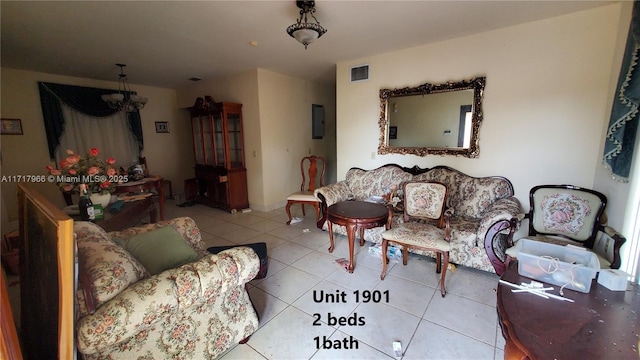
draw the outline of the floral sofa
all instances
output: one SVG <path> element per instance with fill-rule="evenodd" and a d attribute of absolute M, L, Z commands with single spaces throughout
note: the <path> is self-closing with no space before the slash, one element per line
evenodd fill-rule
<path fill-rule="evenodd" d="M 427 180 L 441 182 L 448 186 L 449 194 L 447 208 L 453 209 L 454 214 L 451 220 L 452 238 L 451 236 L 452 249 L 450 253 L 450 262 L 490 272 L 503 273 L 506 258 L 505 251 L 518 223 L 517 218 L 522 211 L 519 201 L 515 197 L 512 185 L 507 178 L 496 176 L 477 178 L 445 166 L 439 166 L 429 169 L 422 169 L 418 167 L 406 168 L 391 163 L 372 170 L 365 170 L 358 168 L 352 168 L 348 171 L 344 180 L 316 189 L 314 194 L 320 199 L 323 217 L 318 221 L 318 227 L 327 231 L 327 208 L 338 202 L 348 200 L 363 200 L 377 196 L 382 197 L 393 203 L 402 198 L 397 192 L 405 181 L 412 180 Z M 383 227 L 365 230 L 364 235 L 365 240 L 378 244 L 382 242 Z M 402 203 L 395 203 L 391 227 L 403 222 Z M 346 235 L 345 226 L 332 225 L 333 232 Z M 412 248 L 411 252 L 436 257 L 433 253 Z"/>
<path fill-rule="evenodd" d="M 78 350 L 85 359 L 213 359 L 235 344 L 249 337 L 258 327 L 258 318 L 244 285 L 258 274 L 259 258 L 249 247 L 239 247 L 213 255 L 204 250 L 199 230 L 192 219 L 184 217 L 117 232 L 107 233 L 97 225 L 87 222 L 75 223 L 80 271 L 80 285 L 76 294 L 77 308 L 76 336 Z M 153 275 L 122 246 L 135 237 L 166 226 L 174 227 L 179 235 L 198 256 L 195 261 Z"/>

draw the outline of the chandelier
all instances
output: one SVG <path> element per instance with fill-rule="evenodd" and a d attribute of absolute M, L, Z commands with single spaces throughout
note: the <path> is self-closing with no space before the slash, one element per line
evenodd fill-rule
<path fill-rule="evenodd" d="M 109 107 L 119 111 L 132 112 L 143 108 L 147 102 L 148 98 L 140 96 L 131 92 L 126 75 L 123 70 L 126 64 L 115 64 L 120 68 L 118 93 L 106 94 L 101 96 L 102 100 L 108 103 Z"/>
<path fill-rule="evenodd" d="M 286 31 L 290 36 L 295 38 L 299 42 L 304 45 L 306 50 L 308 45 L 328 31 L 322 27 L 314 15 L 315 11 L 315 1 L 297 0 L 296 4 L 300 9 L 300 17 L 295 24 L 289 26 Z M 312 17 L 315 22 L 308 22 L 308 14 Z"/>

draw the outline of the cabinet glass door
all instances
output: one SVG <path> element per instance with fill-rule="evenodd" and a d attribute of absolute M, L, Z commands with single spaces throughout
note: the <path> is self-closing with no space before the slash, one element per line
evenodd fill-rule
<path fill-rule="evenodd" d="M 243 143 L 241 128 L 240 115 L 238 114 L 228 113 L 228 132 L 230 159 L 230 168 L 239 168 L 243 167 L 243 151 L 242 147 Z"/>
<path fill-rule="evenodd" d="M 212 140 L 213 142 L 212 125 L 210 119 L 207 117 L 203 117 L 202 122 L 203 140 L 203 144 L 205 165 L 214 165 L 213 146 Z"/>
<path fill-rule="evenodd" d="M 202 141 L 202 135 L 201 120 L 198 116 L 192 119 L 193 133 L 194 137 L 194 141 L 195 163 L 198 164 L 204 164 L 203 146 Z"/>
<path fill-rule="evenodd" d="M 215 165 L 221 166 L 225 167 L 225 139 L 224 139 L 222 118 L 220 114 L 215 114 L 213 117 L 214 122 L 215 134 L 215 150 L 216 158 Z"/>

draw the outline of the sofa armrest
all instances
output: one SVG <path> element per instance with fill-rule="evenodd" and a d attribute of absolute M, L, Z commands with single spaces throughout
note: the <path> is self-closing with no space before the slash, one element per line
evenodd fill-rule
<path fill-rule="evenodd" d="M 150 329 L 157 323 L 181 310 L 207 302 L 213 301 L 226 292 L 243 285 L 254 278 L 259 269 L 259 259 L 255 252 L 247 247 L 238 247 L 221 252 L 216 255 L 211 254 L 195 262 L 143 279 L 132 285 L 96 310 L 94 314 L 83 316 L 77 323 L 77 339 L 79 351 L 85 354 L 91 354 L 123 342 L 142 331 Z"/>
<path fill-rule="evenodd" d="M 493 266 L 497 274 L 501 275 L 505 268 L 504 261 L 506 257 L 505 252 L 508 247 L 512 246 L 513 236 L 519 225 L 519 216 L 523 213 L 519 201 L 514 197 L 508 197 L 498 200 L 487 209 L 480 221 L 476 236 L 477 241 L 482 241 L 487 255 Z"/>
<path fill-rule="evenodd" d="M 314 194 L 320 201 L 320 205 L 322 212 L 322 216 L 317 225 L 318 228 L 322 228 L 327 218 L 327 208 L 333 204 L 353 198 L 353 194 L 346 181 L 343 180 L 336 183 L 331 184 L 315 189 Z"/>
<path fill-rule="evenodd" d="M 609 261 L 611 269 L 619 269 L 621 265 L 620 248 L 626 241 L 625 237 L 614 229 L 608 226 L 599 225 L 592 249 L 596 253 L 608 261 Z"/>

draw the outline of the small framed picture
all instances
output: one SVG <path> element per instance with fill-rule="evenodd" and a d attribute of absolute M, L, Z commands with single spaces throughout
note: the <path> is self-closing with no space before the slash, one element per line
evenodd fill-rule
<path fill-rule="evenodd" d="M 23 135 L 23 131 L 21 123 L 21 119 L 10 119 L 2 118 L 1 120 L 0 135 Z"/>
<path fill-rule="evenodd" d="M 390 126 L 389 129 L 389 139 L 397 139 L 397 126 Z"/>
<path fill-rule="evenodd" d="M 160 122 L 156 121 L 155 123 L 155 127 L 156 133 L 169 133 L 169 123 L 167 122 Z"/>

